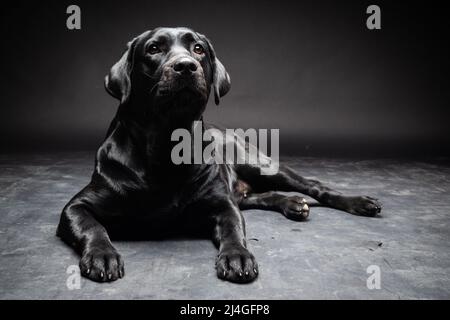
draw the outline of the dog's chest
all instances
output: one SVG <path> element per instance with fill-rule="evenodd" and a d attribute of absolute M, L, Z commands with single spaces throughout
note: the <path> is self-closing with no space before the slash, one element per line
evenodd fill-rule
<path fill-rule="evenodd" d="M 163 175 L 158 174 L 153 176 L 149 175 L 149 181 L 145 193 L 142 194 L 140 201 L 147 216 L 151 217 L 163 215 L 169 217 L 179 217 L 187 207 L 202 198 L 205 189 L 209 184 L 207 177 L 203 177 L 201 173 L 196 171 L 186 172 L 180 170 L 171 172 L 171 174 Z"/>

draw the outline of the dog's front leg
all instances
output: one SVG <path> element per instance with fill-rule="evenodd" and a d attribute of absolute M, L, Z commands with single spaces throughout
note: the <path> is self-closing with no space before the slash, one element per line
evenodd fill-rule
<path fill-rule="evenodd" d="M 214 241 L 220 250 L 216 262 L 216 266 L 217 274 L 219 278 L 233 282 L 244 283 L 253 281 L 258 276 L 258 266 L 252 253 L 247 249 L 245 237 L 245 222 L 243 217 L 237 206 L 230 200 L 225 206 L 218 211 L 214 216 L 215 225 L 214 230 Z"/>
<path fill-rule="evenodd" d="M 74 248 L 81 256 L 79 265 L 82 275 L 92 280 L 100 282 L 113 281 L 124 276 L 124 263 L 120 255 L 113 246 L 105 228 L 96 220 L 93 214 L 93 210 L 95 210 L 95 202 L 93 196 L 89 197 L 89 193 L 82 192 L 70 201 L 63 210 L 56 234 L 63 240 Z"/>

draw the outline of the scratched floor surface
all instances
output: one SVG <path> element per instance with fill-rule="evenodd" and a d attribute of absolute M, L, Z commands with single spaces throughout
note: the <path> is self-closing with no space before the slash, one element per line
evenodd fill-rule
<path fill-rule="evenodd" d="M 383 218 L 363 218 L 324 208 L 312 208 L 309 222 L 293 222 L 276 213 L 255 210 L 245 211 L 249 244 L 259 263 L 261 277 L 250 285 L 237 285 L 218 280 L 215 275 L 214 264 L 216 250 L 208 240 L 175 240 L 144 242 L 116 242 L 115 246 L 125 259 L 126 277 L 113 283 L 99 284 L 82 279 L 80 289 L 69 290 L 67 268 L 78 263 L 78 257 L 54 235 L 61 208 L 89 179 L 93 165 L 93 152 L 92 153 L 0 156 L 0 299 L 430 299 L 439 298 L 450 299 L 450 167 L 446 161 L 438 160 L 429 162 L 386 160 L 361 161 L 293 158 L 286 160 L 304 175 L 321 180 L 333 187 L 350 194 L 366 194 L 379 198 L 384 205 Z M 380 289 L 369 290 L 367 284 L 368 266 L 378 266 L 380 271 Z"/>

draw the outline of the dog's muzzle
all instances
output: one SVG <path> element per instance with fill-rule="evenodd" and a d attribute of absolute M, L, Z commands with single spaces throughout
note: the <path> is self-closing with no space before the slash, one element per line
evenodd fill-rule
<path fill-rule="evenodd" d="M 192 76 L 198 69 L 197 63 L 191 59 L 187 58 L 181 58 L 176 61 L 172 66 L 173 70 L 178 74 L 182 76 Z"/>
<path fill-rule="evenodd" d="M 193 95 L 198 96 L 207 97 L 207 87 L 203 70 L 199 62 L 191 57 L 187 56 L 177 56 L 168 61 L 163 68 L 162 75 L 158 85 L 158 89 L 157 96 L 176 96 L 178 92 L 184 89 L 188 89 Z"/>

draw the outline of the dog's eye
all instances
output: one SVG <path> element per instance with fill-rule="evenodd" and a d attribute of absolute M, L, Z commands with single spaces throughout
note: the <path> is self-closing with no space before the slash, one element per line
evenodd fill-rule
<path fill-rule="evenodd" d="M 194 47 L 194 51 L 195 53 L 200 55 L 204 53 L 204 49 L 200 44 L 196 44 Z"/>
<path fill-rule="evenodd" d="M 157 45 L 153 44 L 149 46 L 148 51 L 149 53 L 153 55 L 154 54 L 156 54 L 162 51 L 160 49 Z"/>

